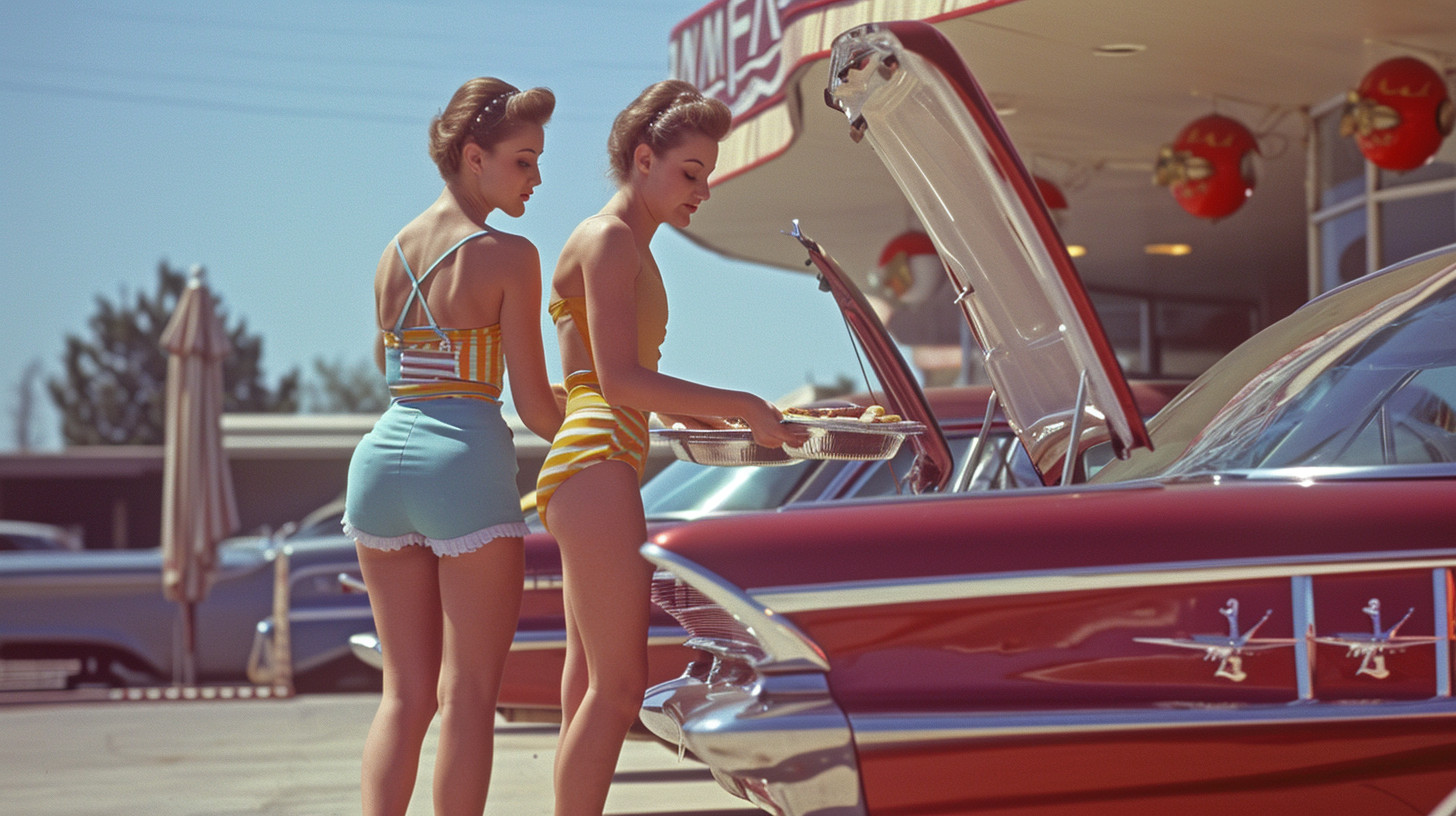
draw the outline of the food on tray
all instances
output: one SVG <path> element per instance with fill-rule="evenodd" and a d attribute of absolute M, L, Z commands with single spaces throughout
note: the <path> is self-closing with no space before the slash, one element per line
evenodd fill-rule
<path fill-rule="evenodd" d="M 783 414 L 788 417 L 807 420 L 856 420 L 868 423 L 894 423 L 903 421 L 900 415 L 887 413 L 881 405 L 872 405 L 867 407 L 857 406 L 818 408 L 791 407 L 783 409 Z"/>

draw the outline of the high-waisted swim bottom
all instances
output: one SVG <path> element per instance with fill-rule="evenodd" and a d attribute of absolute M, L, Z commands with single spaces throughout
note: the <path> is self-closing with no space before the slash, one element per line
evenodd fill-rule
<path fill-rule="evenodd" d="M 392 404 L 357 446 L 349 466 L 343 530 L 363 546 L 391 551 L 409 545 L 429 546 L 439 555 L 458 555 L 472 551 L 496 538 L 526 536 L 516 480 L 517 466 L 511 431 L 502 417 L 499 403 L 478 398 L 445 398 Z"/>

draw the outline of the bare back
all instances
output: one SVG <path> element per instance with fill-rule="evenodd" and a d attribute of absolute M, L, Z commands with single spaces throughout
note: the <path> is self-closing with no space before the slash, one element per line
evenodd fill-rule
<path fill-rule="evenodd" d="M 529 244 L 524 238 L 491 230 L 489 234 L 468 242 L 443 260 L 422 286 L 430 312 L 440 327 L 455 329 L 478 328 L 498 324 L 510 270 L 519 265 L 518 257 Z M 456 208 L 435 205 L 404 227 L 398 235 L 399 251 L 392 240 L 381 256 L 375 277 L 376 317 L 381 330 L 392 330 L 413 289 L 399 254 L 401 249 L 416 279 L 459 241 L 481 229 Z M 425 326 L 429 322 L 417 298 L 403 321 L 406 327 Z"/>

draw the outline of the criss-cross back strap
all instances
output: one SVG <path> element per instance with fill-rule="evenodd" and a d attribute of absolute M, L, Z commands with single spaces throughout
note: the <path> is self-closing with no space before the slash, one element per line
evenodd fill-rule
<path fill-rule="evenodd" d="M 447 350 L 449 346 L 449 339 L 440 328 L 433 317 L 421 288 L 423 283 L 443 261 L 464 244 L 478 237 L 489 234 L 489 230 L 480 230 L 462 239 L 441 255 L 423 274 L 416 278 L 403 252 L 397 236 L 394 242 L 395 247 L 405 271 L 410 280 L 412 290 L 403 307 L 392 332 L 397 336 L 401 333 L 408 313 L 417 297 L 429 322 L 429 327 L 439 334 Z"/>

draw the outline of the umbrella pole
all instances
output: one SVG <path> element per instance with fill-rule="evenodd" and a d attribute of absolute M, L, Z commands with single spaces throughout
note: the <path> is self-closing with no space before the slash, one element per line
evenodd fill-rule
<path fill-rule="evenodd" d="M 196 614 L 195 603 L 188 601 L 181 601 L 182 644 L 181 653 L 174 669 L 174 685 L 194 685 L 196 681 L 196 640 L 195 636 Z"/>

